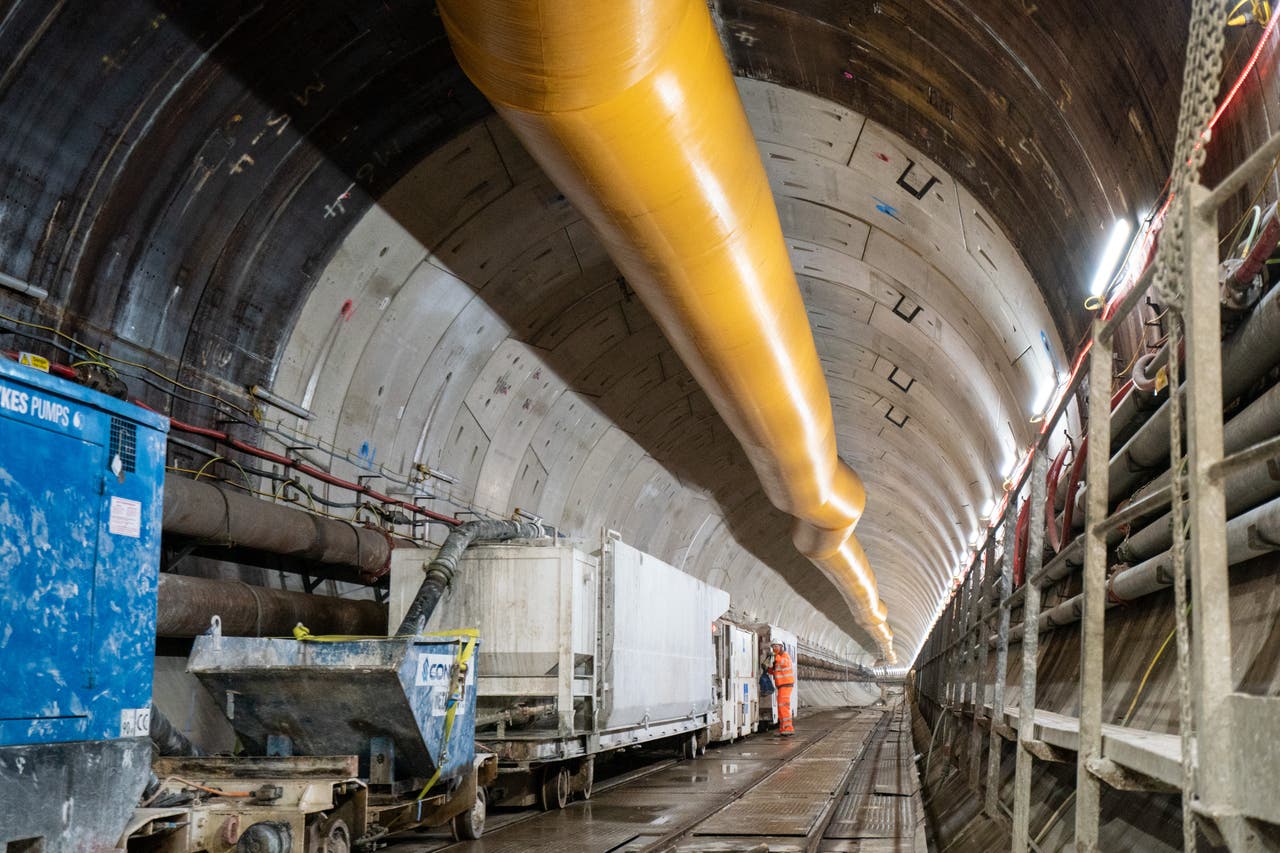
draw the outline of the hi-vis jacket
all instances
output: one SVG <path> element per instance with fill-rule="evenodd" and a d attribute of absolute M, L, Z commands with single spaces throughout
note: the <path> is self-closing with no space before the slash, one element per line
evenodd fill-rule
<path fill-rule="evenodd" d="M 774 656 L 773 663 L 769 671 L 776 687 L 780 688 L 795 685 L 795 671 L 792 657 L 784 650 Z"/>

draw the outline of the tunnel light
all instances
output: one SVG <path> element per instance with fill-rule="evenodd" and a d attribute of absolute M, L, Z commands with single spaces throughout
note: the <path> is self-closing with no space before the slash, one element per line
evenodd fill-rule
<path fill-rule="evenodd" d="M 1090 286 L 1089 295 L 1095 297 L 1101 297 L 1114 275 L 1117 265 L 1126 246 L 1132 227 L 1128 219 L 1117 219 L 1113 226 L 1106 246 Z"/>
<path fill-rule="evenodd" d="M 995 500 L 992 498 L 988 498 L 979 516 L 981 520 L 988 521 L 994 514 L 996 506 Z"/>
<path fill-rule="evenodd" d="M 1046 383 L 1041 389 L 1032 408 L 1031 423 L 1037 423 L 1041 421 L 1045 418 L 1048 411 L 1055 402 L 1058 385 Z"/>

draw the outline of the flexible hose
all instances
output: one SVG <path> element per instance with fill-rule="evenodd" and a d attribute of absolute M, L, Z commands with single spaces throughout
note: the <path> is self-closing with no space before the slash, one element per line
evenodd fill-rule
<path fill-rule="evenodd" d="M 154 703 L 152 703 L 150 722 L 150 738 L 161 756 L 177 756 L 198 757 L 205 754 L 195 744 L 173 725 Z"/>
<path fill-rule="evenodd" d="M 1057 526 L 1055 505 L 1058 484 L 1068 449 L 1071 445 L 1065 443 L 1051 465 L 1047 475 L 1047 480 L 1045 510 L 1045 519 L 1048 542 L 1055 553 L 1060 551 L 1062 543 L 1062 535 Z"/>
<path fill-rule="evenodd" d="M 893 637 L 869 562 L 853 531 L 867 500 L 860 477 L 839 457 L 829 391 L 761 159 L 707 4 L 701 0 L 616 0 L 605 4 L 568 0 L 440 0 L 439 13 L 461 67 L 500 114 L 548 176 L 582 214 L 744 450 L 771 503 L 795 518 L 793 543 L 831 581 L 888 662 L 895 660 Z"/>
<path fill-rule="evenodd" d="M 1061 546 L 1066 547 L 1074 538 L 1075 534 L 1073 522 L 1077 494 L 1081 483 L 1087 455 L 1088 435 L 1082 438 L 1070 471 L 1063 515 Z"/>
<path fill-rule="evenodd" d="M 441 597 L 450 584 L 458 563 L 467 548 L 476 541 L 496 542 L 521 538 L 540 538 L 543 534 L 542 526 L 536 523 L 507 520 L 477 520 L 464 523 L 452 529 L 436 556 L 425 569 L 426 574 L 421 585 L 395 633 L 396 636 L 413 636 L 423 631 Z"/>

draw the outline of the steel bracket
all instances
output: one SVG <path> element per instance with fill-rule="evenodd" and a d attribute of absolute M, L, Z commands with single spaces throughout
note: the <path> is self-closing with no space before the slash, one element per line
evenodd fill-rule
<path fill-rule="evenodd" d="M 1045 761 L 1057 763 L 1075 763 L 1075 753 L 1050 744 L 1044 741 L 1035 739 L 1030 739 L 1022 742 L 1022 746 L 1029 752 L 1038 759 Z"/>
<path fill-rule="evenodd" d="M 1109 758 L 1088 758 L 1085 765 L 1090 773 L 1113 789 L 1129 791 L 1152 791 L 1166 793 L 1179 792 L 1179 788 L 1120 765 Z"/>

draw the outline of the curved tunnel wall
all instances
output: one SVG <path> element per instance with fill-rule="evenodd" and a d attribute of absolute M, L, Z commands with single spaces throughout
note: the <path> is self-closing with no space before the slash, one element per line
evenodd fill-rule
<path fill-rule="evenodd" d="M 977 429 L 1019 409 L 1027 388 L 976 392 L 962 380 L 999 374 L 1016 357 L 1023 312 L 1041 299 L 1032 285 L 1003 291 L 1006 308 L 991 311 L 991 275 L 971 275 L 985 229 L 1009 228 L 1052 310 L 1051 322 L 1070 340 L 1082 325 L 1078 287 L 1114 213 L 1133 208 L 1164 179 L 1166 141 L 1174 120 L 1185 8 L 1177 4 L 1159 18 L 1134 16 L 1112 3 L 1082 16 L 1069 7 L 1018 8 L 989 0 L 858 7 L 818 0 L 723 0 L 714 7 L 735 72 L 822 97 L 778 98 L 749 110 L 763 149 L 782 144 L 802 153 L 766 161 L 832 388 L 841 442 L 873 432 L 881 439 L 886 485 L 927 474 L 940 484 L 920 502 L 887 507 L 881 531 L 861 530 L 874 563 L 913 568 L 882 574 L 881 595 L 904 616 L 901 642 L 931 614 L 912 612 L 908 601 L 943 588 L 986 498 L 974 455 L 995 457 L 1021 421 Z M 488 107 L 461 75 L 428 4 L 354 0 L 340 8 L 285 2 L 262 6 L 129 3 L 112 6 L 13 4 L 0 23 L 0 168 L 11 177 L 0 191 L 0 270 L 50 292 L 41 302 L 0 290 L 3 312 L 71 332 L 96 345 L 242 403 L 244 385 L 271 382 L 304 304 L 325 270 L 343 262 L 340 244 L 376 199 L 488 114 Z M 671 395 L 643 444 L 647 451 L 673 436 L 707 465 L 763 540 L 784 535 L 747 479 L 734 479 L 729 437 L 696 394 L 688 395 L 616 284 L 545 330 L 585 364 L 625 339 L 649 348 L 618 350 L 636 363 L 599 367 L 582 381 L 610 406 L 647 380 Z M 905 169 L 911 149 L 944 196 L 954 186 L 957 225 L 926 241 L 933 218 L 926 199 L 854 194 L 845 175 L 884 169 L 883 187 L 923 186 L 925 172 Z M 866 112 L 892 149 L 868 149 L 869 160 L 844 161 L 829 131 Z M 186 420 L 207 423 L 219 416 L 199 396 L 132 382 L 139 397 Z M 1227 115 L 1215 145 L 1239 146 L 1266 129 L 1269 119 L 1247 100 L 1239 116 Z M 465 203 L 417 203 L 413 215 L 436 225 L 490 201 L 491 187 Z M 725 544 L 722 557 L 701 557 L 734 577 L 760 572 L 757 554 Z M 618 338 L 592 344 L 591 305 L 611 303 Z M 993 237 L 986 251 L 1002 276 L 1021 264 L 1012 246 Z M 756 550 L 803 588 L 805 576 L 784 553 Z M 858 421 L 845 411 L 858 394 L 874 401 L 876 417 Z M 913 408 L 901 430 L 883 419 L 891 404 Z M 923 305 L 911 326 L 892 326 L 894 306 L 908 314 Z M 945 455 L 918 452 L 919 443 L 954 447 Z M 6 334 L 4 343 L 39 348 L 40 343 Z M 849 317 L 870 317 L 854 340 Z M 862 224 L 875 223 L 858 252 Z M 508 224 L 495 207 L 489 226 Z M 908 217 L 901 225 L 879 202 Z M 847 460 L 865 469 L 861 449 Z M 820 583 L 805 595 L 824 599 Z"/>
<path fill-rule="evenodd" d="M 787 517 L 771 507 L 734 440 L 583 222 L 498 120 L 490 118 L 426 158 L 353 227 L 305 305 L 274 381 L 273 389 L 316 413 L 309 431 L 400 470 L 419 462 L 457 479 L 431 487 L 454 501 L 501 515 L 522 507 L 571 534 L 589 537 L 603 525 L 620 529 L 626 539 L 730 591 L 740 607 L 789 625 L 831 648 L 874 647 L 857 629 L 827 580 L 791 550 Z M 881 590 L 909 652 L 947 586 L 985 502 L 997 496 L 1009 448 L 1031 436 L 1025 415 L 1047 367 L 1038 329 L 1053 329 L 1031 277 L 1001 233 L 987 230 L 989 219 L 945 173 L 886 130 L 817 98 L 769 84 L 738 81 L 776 197 L 831 392 L 840 442 L 882 502 L 858 527 L 880 572 Z M 916 163 L 911 177 L 933 183 L 927 198 L 917 199 L 897 182 L 908 161 Z"/>

